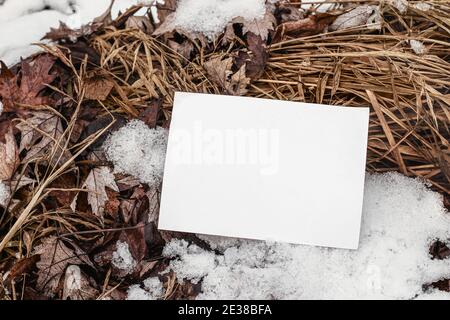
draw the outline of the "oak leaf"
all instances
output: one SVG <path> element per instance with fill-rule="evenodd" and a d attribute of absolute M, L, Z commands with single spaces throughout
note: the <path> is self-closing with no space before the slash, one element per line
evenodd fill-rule
<path fill-rule="evenodd" d="M 49 162 L 52 167 L 66 162 L 71 158 L 71 154 L 65 147 L 67 141 L 64 135 L 64 130 L 60 118 L 55 114 L 48 112 L 34 112 L 30 118 L 22 121 L 22 122 L 15 126 L 21 133 L 21 141 L 19 151 L 28 150 L 23 162 L 35 162 L 44 159 Z"/>
<path fill-rule="evenodd" d="M 232 20 L 232 23 L 240 23 L 243 25 L 242 32 L 244 35 L 250 32 L 261 37 L 263 41 L 267 41 L 270 31 L 274 30 L 276 23 L 276 19 L 272 13 L 267 9 L 264 16 L 260 18 L 256 18 L 252 20 L 248 20 L 242 17 L 237 17 Z"/>
<path fill-rule="evenodd" d="M 56 61 L 52 56 L 45 54 L 40 55 L 30 62 L 26 61 L 22 61 L 19 74 L 14 75 L 3 62 L 1 62 L 0 83 L 0 97 L 2 100 L 4 112 L 14 112 L 17 105 L 34 106 L 49 104 L 52 100 L 48 97 L 38 95 L 49 83 L 50 85 L 57 76 L 49 72 Z M 19 84 L 19 78 L 21 79 Z"/>
<path fill-rule="evenodd" d="M 82 187 L 87 189 L 88 193 L 87 197 L 89 205 L 90 205 L 94 214 L 102 220 L 105 210 L 105 206 L 109 199 L 106 187 L 114 191 L 119 192 L 118 186 L 115 181 L 115 178 L 111 171 L 108 167 L 99 167 L 91 170 Z"/>
<path fill-rule="evenodd" d="M 72 248 L 70 248 L 59 239 L 53 236 L 47 238 L 36 248 L 35 253 L 40 255 L 40 260 L 36 265 L 39 270 L 36 288 L 48 295 L 54 295 L 60 280 L 68 265 L 79 265 L 86 264 L 92 266 L 92 263 L 84 252 L 78 247 L 71 243 Z"/>

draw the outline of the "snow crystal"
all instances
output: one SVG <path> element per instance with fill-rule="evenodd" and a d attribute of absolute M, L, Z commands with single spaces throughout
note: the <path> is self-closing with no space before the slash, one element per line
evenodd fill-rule
<path fill-rule="evenodd" d="M 8 186 L 6 185 L 1 181 L 0 182 L 0 206 L 6 206 L 8 201 L 9 201 L 10 195 L 10 191 Z"/>
<path fill-rule="evenodd" d="M 159 299 L 163 297 L 163 287 L 161 281 L 156 277 L 150 277 L 144 281 L 144 289 L 137 285 L 133 285 L 128 289 L 128 293 L 127 300 L 155 300 Z"/>
<path fill-rule="evenodd" d="M 135 267 L 136 263 L 132 256 L 130 252 L 128 243 L 120 241 L 119 240 L 116 244 L 116 250 L 113 254 L 112 264 L 117 268 L 121 270 L 128 272 L 126 273 L 131 273 Z"/>
<path fill-rule="evenodd" d="M 410 46 L 413 51 L 417 54 L 419 55 L 425 53 L 426 49 L 424 45 L 421 41 L 415 40 L 409 40 Z"/>
<path fill-rule="evenodd" d="M 179 281 L 185 279 L 189 280 L 193 283 L 198 283 L 202 278 L 210 273 L 214 272 L 214 268 L 216 267 L 216 256 L 211 252 L 206 252 L 197 246 L 195 245 L 190 245 L 184 240 L 173 240 L 166 245 L 163 251 L 163 256 L 172 258 L 176 257 L 178 258 L 170 262 L 170 268 L 176 271 Z"/>
<path fill-rule="evenodd" d="M 359 250 L 348 250 L 265 242 L 248 240 L 224 241 L 224 237 L 200 236 L 213 247 L 223 249 L 223 254 L 218 255 L 204 250 L 183 240 L 173 240 L 166 245 L 162 255 L 173 258 L 169 266 L 177 275 L 179 279 L 190 279 L 196 282 L 202 280 L 202 292 L 199 299 L 384 299 L 443 298 L 450 299 L 450 293 L 424 293 L 421 286 L 450 276 L 450 260 L 432 260 L 429 254 L 429 247 L 433 240 L 449 241 L 450 237 L 450 218 L 443 207 L 441 195 L 431 191 L 420 181 L 395 173 L 379 175 L 368 175 L 366 180 L 362 227 Z"/>
<path fill-rule="evenodd" d="M 196 32 L 200 32 L 204 34 L 209 38 L 213 38 L 216 34 L 220 33 L 233 18 L 240 16 L 247 20 L 252 20 L 263 17 L 265 12 L 265 0 L 180 0 L 175 13 L 175 20 L 174 25 L 185 30 Z"/>
<path fill-rule="evenodd" d="M 107 157 L 113 164 L 116 172 L 129 174 L 150 185 L 156 185 L 162 180 L 168 134 L 166 129 L 159 127 L 151 129 L 143 122 L 139 120 L 132 120 L 125 126 L 113 133 L 107 140 L 103 146 Z"/>

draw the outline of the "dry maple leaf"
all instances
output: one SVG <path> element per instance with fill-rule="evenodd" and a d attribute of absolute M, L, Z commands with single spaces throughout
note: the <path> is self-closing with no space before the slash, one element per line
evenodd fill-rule
<path fill-rule="evenodd" d="M 269 57 L 265 43 L 262 41 L 261 37 L 249 32 L 247 36 L 248 50 L 249 48 L 250 52 L 242 51 L 244 50 L 239 51 L 236 60 L 236 65 L 240 68 L 244 63 L 246 66 L 246 75 L 251 79 L 259 79 L 263 75 L 268 58 Z"/>
<path fill-rule="evenodd" d="M 145 16 L 132 16 L 130 17 L 129 17 L 125 25 L 127 30 L 128 29 L 135 29 L 140 30 L 147 34 L 151 34 L 154 30 L 154 28 L 149 18 Z"/>
<path fill-rule="evenodd" d="M 21 141 L 19 151 L 28 150 L 23 162 L 34 162 L 46 158 L 52 167 L 66 162 L 71 158 L 71 153 L 64 147 L 67 141 L 64 136 L 64 132 L 60 118 L 55 114 L 48 112 L 34 112 L 31 118 L 24 120 L 15 127 L 21 132 Z"/>
<path fill-rule="evenodd" d="M 276 19 L 272 13 L 268 10 L 267 10 L 262 18 L 256 18 L 252 20 L 247 20 L 242 17 L 237 17 L 232 20 L 232 23 L 242 23 L 243 27 L 242 31 L 244 35 L 250 32 L 261 37 L 263 41 L 268 40 L 269 32 L 273 30 L 276 24 Z"/>
<path fill-rule="evenodd" d="M 234 95 L 241 95 L 247 92 L 246 86 L 250 83 L 250 78 L 247 78 L 245 72 L 245 64 L 241 66 L 237 72 L 233 74 L 231 68 L 233 64 L 233 60 L 231 57 L 223 60 L 219 57 L 217 57 L 205 62 L 204 66 L 211 80 L 222 87 L 228 93 Z"/>
<path fill-rule="evenodd" d="M 56 75 L 49 73 L 55 62 L 55 59 L 51 56 L 47 54 L 43 54 L 38 56 L 30 62 L 26 61 L 22 61 L 21 66 L 20 75 L 15 75 L 7 68 L 5 64 L 1 63 L 0 84 L 0 97 L 2 100 L 4 107 L 4 112 L 14 112 L 17 105 L 33 106 L 44 105 L 51 102 L 50 98 L 39 96 L 40 92 L 55 79 Z M 19 85 L 18 82 L 19 78 L 21 79 Z"/>
<path fill-rule="evenodd" d="M 14 137 L 13 130 L 13 126 L 10 124 L 9 128 L 5 133 L 4 137 L 0 137 L 0 181 L 4 181 L 12 178 L 16 169 L 20 162 L 18 148 Z"/>
<path fill-rule="evenodd" d="M 248 86 L 250 82 L 250 78 L 246 77 L 246 64 L 242 65 L 238 71 L 231 76 L 231 81 L 227 83 L 226 89 L 228 93 L 232 94 L 233 95 L 243 95 L 247 93 L 248 92 L 247 87 Z"/>
<path fill-rule="evenodd" d="M 39 270 L 36 288 L 48 295 L 53 295 L 65 270 L 68 265 L 77 265 L 86 264 L 92 266 L 92 263 L 83 251 L 72 243 L 73 249 L 68 248 L 62 241 L 55 237 L 51 236 L 43 240 L 42 244 L 36 248 L 35 253 L 40 255 L 40 260 L 36 265 Z"/>
<path fill-rule="evenodd" d="M 210 79 L 211 80 L 222 87 L 222 88 L 226 88 L 226 85 L 228 81 L 228 77 L 232 74 L 231 68 L 234 60 L 230 57 L 223 60 L 222 61 L 221 57 L 216 57 L 205 62 L 204 66 Z"/>
<path fill-rule="evenodd" d="M 108 188 L 114 191 L 119 192 L 118 186 L 115 181 L 115 178 L 111 171 L 108 167 L 99 167 L 91 170 L 82 187 L 82 188 L 86 188 L 88 193 L 87 198 L 90 205 L 94 214 L 102 220 L 104 213 L 106 204 L 109 199 L 106 190 Z"/>

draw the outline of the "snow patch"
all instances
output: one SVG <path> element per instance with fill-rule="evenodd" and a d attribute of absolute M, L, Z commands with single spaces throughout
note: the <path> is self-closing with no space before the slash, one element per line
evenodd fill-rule
<path fill-rule="evenodd" d="M 25 58 L 39 51 L 40 47 L 30 45 L 39 42 L 42 37 L 49 31 L 51 27 L 55 28 L 59 26 L 59 21 L 64 22 L 73 28 L 78 28 L 82 25 L 90 22 L 96 17 L 104 13 L 110 4 L 110 0 L 12 0 L 8 0 L 2 5 L 0 5 L 0 60 L 2 60 L 8 65 L 12 65 L 20 61 L 21 56 Z M 112 10 L 113 19 L 118 16 L 119 11 L 125 11 L 128 7 L 144 1 L 134 0 L 116 0 Z"/>
<path fill-rule="evenodd" d="M 214 38 L 214 36 L 221 32 L 232 19 L 239 16 L 249 21 L 263 17 L 266 9 L 264 0 L 180 0 L 175 13 L 175 20 L 174 25 L 185 30 L 202 33 L 209 38 Z"/>
<path fill-rule="evenodd" d="M 150 185 L 157 185 L 162 180 L 167 142 L 168 133 L 166 129 L 159 127 L 152 129 L 148 127 L 145 123 L 139 120 L 132 120 L 125 126 L 113 133 L 107 140 L 103 146 L 107 159 L 114 164 L 115 172 L 129 174 Z"/>
<path fill-rule="evenodd" d="M 126 273 L 131 273 L 133 270 L 136 264 L 136 262 L 133 258 L 129 249 L 129 247 L 128 243 L 120 241 L 119 240 L 116 244 L 116 250 L 113 254 L 112 265 L 121 270 L 128 272 Z"/>
<path fill-rule="evenodd" d="M 6 185 L 1 181 L 0 182 L 0 206 L 6 206 L 9 200 L 10 196 L 10 190 L 8 186 Z M 0 113 L 1 115 L 1 111 Z"/>
<path fill-rule="evenodd" d="M 358 250 L 347 250 L 236 239 L 234 243 L 229 238 L 224 242 L 224 237 L 201 236 L 202 239 L 210 243 L 213 248 L 221 248 L 224 253 L 218 255 L 204 250 L 183 240 L 173 240 L 165 246 L 163 256 L 174 258 L 169 265 L 179 279 L 188 279 L 194 282 L 202 281 L 202 292 L 198 299 L 399 299 L 430 298 L 430 293 L 423 293 L 422 285 L 450 277 L 450 259 L 442 260 L 431 260 L 429 253 L 429 246 L 436 238 L 447 242 L 450 238 L 450 219 L 442 204 L 442 196 L 432 191 L 420 180 L 412 179 L 396 173 L 375 175 L 367 175 L 360 245 Z M 433 297 L 450 299 L 450 293 L 432 293 Z"/>
<path fill-rule="evenodd" d="M 133 285 L 129 287 L 127 294 L 127 300 L 155 300 L 163 298 L 163 286 L 160 280 L 156 277 L 150 277 L 144 281 L 144 288 L 138 285 Z"/>

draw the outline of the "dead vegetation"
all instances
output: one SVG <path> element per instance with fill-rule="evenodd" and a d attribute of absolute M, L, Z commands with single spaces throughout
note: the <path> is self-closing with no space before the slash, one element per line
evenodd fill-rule
<path fill-rule="evenodd" d="M 367 170 L 380 172 L 395 170 L 409 176 L 423 178 L 436 190 L 442 193 L 448 207 L 450 194 L 449 97 L 450 67 L 448 38 L 450 3 L 446 1 L 427 2 L 430 7 L 420 9 L 413 0 L 404 12 L 388 1 L 343 1 L 326 13 L 317 12 L 315 6 L 300 14 L 298 2 L 284 2 L 270 9 L 261 21 L 234 20 L 215 41 L 209 42 L 203 35 L 155 23 L 151 17 L 138 18 L 133 16 L 140 7 L 132 8 L 113 21 L 108 12 L 90 25 L 75 31 L 64 26 L 49 33 L 46 38 L 56 41 L 58 45 L 42 46 L 46 53 L 35 56 L 10 69 L 2 65 L 0 77 L 0 97 L 5 109 L 0 119 L 0 154 L 3 160 L 0 180 L 9 188 L 10 196 L 0 212 L 0 297 L 7 299 L 69 298 L 71 299 L 123 298 L 129 285 L 165 269 L 168 262 L 160 257 L 162 248 L 171 237 L 182 237 L 206 247 L 196 236 L 157 231 L 156 227 L 159 193 L 158 187 L 145 185 L 128 176 L 116 175 L 108 181 L 100 170 L 110 170 L 100 148 L 107 134 L 122 126 L 127 119 L 140 118 L 149 126 L 169 127 L 174 91 L 243 95 L 265 98 L 371 108 Z M 182 285 L 175 283 L 176 275 L 170 273 L 160 277 L 165 286 L 166 298 L 194 298 L 199 288 L 187 282 Z M 110 263 L 118 240 L 127 243 L 136 264 L 130 274 L 124 274 Z M 66 286 L 67 279 L 76 267 L 81 271 L 83 288 L 75 292 Z M 160 19 L 168 21 L 175 4 L 169 1 L 160 13 Z M 366 7 L 360 15 L 351 12 L 362 6 Z"/>

